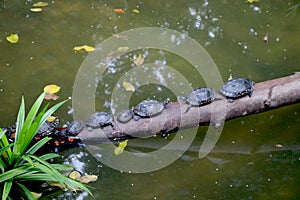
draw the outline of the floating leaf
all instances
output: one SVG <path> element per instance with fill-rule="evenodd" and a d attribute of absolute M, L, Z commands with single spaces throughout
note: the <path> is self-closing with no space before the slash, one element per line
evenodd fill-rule
<path fill-rule="evenodd" d="M 61 87 L 54 84 L 51 84 L 44 87 L 44 92 L 49 93 L 47 94 L 52 94 L 57 93 L 60 89 Z"/>
<path fill-rule="evenodd" d="M 276 144 L 275 146 L 278 148 L 283 148 L 283 145 L 281 144 Z"/>
<path fill-rule="evenodd" d="M 34 198 L 35 200 L 39 199 L 42 195 L 42 193 L 30 192 Z"/>
<path fill-rule="evenodd" d="M 41 12 L 42 10 L 42 8 L 31 8 L 30 10 L 33 12 Z"/>
<path fill-rule="evenodd" d="M 54 94 L 46 93 L 46 95 L 44 97 L 45 100 L 55 100 L 59 99 L 59 96 L 58 96 Z"/>
<path fill-rule="evenodd" d="M 57 118 L 55 116 L 51 116 L 47 118 L 47 121 L 51 123 L 52 122 Z"/>
<path fill-rule="evenodd" d="M 86 45 L 81 45 L 83 46 L 77 46 L 72 49 L 76 51 L 82 50 L 86 50 L 84 51 L 90 52 L 95 50 L 94 47 Z"/>
<path fill-rule="evenodd" d="M 130 48 L 126 46 L 123 47 L 120 47 L 116 50 L 119 52 L 124 52 L 128 50 Z"/>
<path fill-rule="evenodd" d="M 90 175 L 86 174 L 76 179 L 82 183 L 86 184 L 90 182 L 94 182 L 97 181 L 98 177 L 99 176 L 94 175 Z"/>
<path fill-rule="evenodd" d="M 138 66 L 143 64 L 144 60 L 144 59 L 141 55 L 140 53 L 138 57 L 134 59 L 134 63 Z"/>
<path fill-rule="evenodd" d="M 75 180 L 76 180 L 81 177 L 81 176 L 80 172 L 79 172 L 75 170 L 74 170 L 70 172 L 69 177 L 70 178 L 74 179 Z"/>
<path fill-rule="evenodd" d="M 119 143 L 118 147 L 115 148 L 114 153 L 116 155 L 118 155 L 122 153 L 126 147 L 127 145 L 128 140 L 129 139 L 125 140 Z"/>
<path fill-rule="evenodd" d="M 136 9 L 133 9 L 132 12 L 135 13 L 140 13 L 140 11 Z"/>
<path fill-rule="evenodd" d="M 50 5 L 46 2 L 36 2 L 38 3 L 34 3 L 33 6 L 34 7 L 44 7 Z"/>
<path fill-rule="evenodd" d="M 230 74 L 228 78 L 228 81 L 232 79 L 233 79 L 232 74 Z"/>
<path fill-rule="evenodd" d="M 17 43 L 19 40 L 19 38 L 17 34 L 11 34 L 11 35 L 6 37 L 7 41 L 9 41 L 11 43 Z"/>
<path fill-rule="evenodd" d="M 259 0 L 247 0 L 248 3 L 252 3 L 259 2 Z"/>
<path fill-rule="evenodd" d="M 123 82 L 123 86 L 127 92 L 128 91 L 134 92 L 135 90 L 134 86 L 128 82 L 124 81 Z"/>
<path fill-rule="evenodd" d="M 114 9 L 114 12 L 124 14 L 125 12 L 125 10 L 121 9 Z"/>

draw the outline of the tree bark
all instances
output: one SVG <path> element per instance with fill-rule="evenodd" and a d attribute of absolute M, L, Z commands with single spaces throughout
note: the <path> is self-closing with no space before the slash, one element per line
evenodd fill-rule
<path fill-rule="evenodd" d="M 254 91 L 251 97 L 246 96 L 235 100 L 233 103 L 229 103 L 224 97 L 218 94 L 217 98 L 221 98 L 220 100 L 216 100 L 207 105 L 198 107 L 192 107 L 189 111 L 185 113 L 187 106 L 185 103 L 175 102 L 168 104 L 162 113 L 152 118 L 141 118 L 139 121 L 131 120 L 126 124 L 118 123 L 115 118 L 115 129 L 109 126 L 88 131 L 86 127 L 77 135 L 84 141 L 102 142 L 107 139 L 116 140 L 134 137 L 148 137 L 159 134 L 167 134 L 181 129 L 185 129 L 198 126 L 209 125 L 220 126 L 225 121 L 248 115 L 262 112 L 288 105 L 295 104 L 300 102 L 300 72 L 293 73 L 293 75 L 257 83 L 254 86 Z"/>

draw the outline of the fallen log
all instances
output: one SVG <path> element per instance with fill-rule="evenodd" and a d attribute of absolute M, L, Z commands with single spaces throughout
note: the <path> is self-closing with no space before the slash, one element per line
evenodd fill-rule
<path fill-rule="evenodd" d="M 115 119 L 115 128 L 108 126 L 90 131 L 85 127 L 78 135 L 83 141 L 102 142 L 107 139 L 112 140 L 117 140 L 134 137 L 148 137 L 159 134 L 165 135 L 180 129 L 185 129 L 199 126 L 212 125 L 216 127 L 222 126 L 225 121 L 248 115 L 262 112 L 288 105 L 295 104 L 300 102 L 300 72 L 293 73 L 293 75 L 266 81 L 255 84 L 253 93 L 251 97 L 246 96 L 236 100 L 232 103 L 230 103 L 222 96 L 219 93 L 217 97 L 221 99 L 204 106 L 198 107 L 192 107 L 186 114 L 187 105 L 179 102 L 175 102 L 168 104 L 162 113 L 157 116 L 150 118 L 143 118 L 137 121 L 132 120 L 125 124 L 119 123 Z"/>

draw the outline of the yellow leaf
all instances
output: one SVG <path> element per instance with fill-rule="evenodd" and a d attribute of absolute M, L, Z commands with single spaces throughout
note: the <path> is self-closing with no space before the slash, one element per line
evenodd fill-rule
<path fill-rule="evenodd" d="M 42 193 L 30 192 L 33 196 L 35 200 L 39 199 L 42 195 Z"/>
<path fill-rule="evenodd" d="M 124 52 L 128 50 L 130 48 L 126 46 L 124 47 L 120 47 L 116 50 L 119 52 Z"/>
<path fill-rule="evenodd" d="M 132 12 L 135 13 L 140 13 L 140 11 L 136 9 L 133 9 Z"/>
<path fill-rule="evenodd" d="M 31 8 L 30 10 L 33 12 L 41 12 L 42 10 L 42 8 Z"/>
<path fill-rule="evenodd" d="M 76 180 L 81 177 L 81 175 L 78 171 L 74 170 L 70 172 L 69 177 L 70 178 Z"/>
<path fill-rule="evenodd" d="M 230 74 L 228 78 L 228 81 L 232 79 L 233 79 L 232 74 Z"/>
<path fill-rule="evenodd" d="M 51 84 L 44 87 L 44 92 L 51 94 L 57 93 L 60 89 L 61 87 L 54 84 Z"/>
<path fill-rule="evenodd" d="M 7 41 L 9 41 L 11 43 L 17 43 L 19 40 L 19 38 L 17 34 L 11 34 L 11 35 L 6 37 Z"/>
<path fill-rule="evenodd" d="M 94 47 L 86 45 L 81 45 L 83 46 L 77 46 L 72 49 L 77 51 L 81 50 L 84 50 L 88 52 L 94 51 L 95 50 Z"/>
<path fill-rule="evenodd" d="M 259 0 L 247 0 L 248 3 L 252 3 L 259 2 Z"/>
<path fill-rule="evenodd" d="M 46 2 L 36 2 L 38 3 L 34 3 L 33 6 L 34 7 L 44 7 L 50 5 Z"/>
<path fill-rule="evenodd" d="M 128 143 L 128 139 L 126 140 L 125 140 L 121 142 L 120 142 L 118 147 L 123 148 L 121 149 L 125 149 L 125 147 L 126 147 Z"/>
<path fill-rule="evenodd" d="M 119 154 L 123 153 L 123 149 L 119 147 L 117 147 L 116 149 L 115 147 L 114 153 L 115 155 L 119 155 Z"/>
<path fill-rule="evenodd" d="M 98 177 L 99 176 L 94 175 L 90 175 L 86 174 L 76 179 L 82 183 L 85 183 L 86 184 L 90 182 L 94 182 L 97 181 Z"/>
<path fill-rule="evenodd" d="M 124 81 L 123 82 L 123 87 L 124 87 L 126 91 L 130 91 L 134 92 L 135 90 L 134 86 L 128 82 Z"/>
<path fill-rule="evenodd" d="M 57 118 L 55 116 L 51 116 L 47 118 L 47 121 L 51 123 L 52 122 Z"/>
<path fill-rule="evenodd" d="M 143 64 L 144 60 L 144 59 L 141 55 L 140 53 L 138 57 L 134 59 L 134 63 L 138 66 Z"/>
<path fill-rule="evenodd" d="M 115 148 L 114 153 L 115 155 L 119 155 L 119 154 L 123 153 L 123 152 L 127 145 L 128 139 L 119 143 L 118 147 Z"/>

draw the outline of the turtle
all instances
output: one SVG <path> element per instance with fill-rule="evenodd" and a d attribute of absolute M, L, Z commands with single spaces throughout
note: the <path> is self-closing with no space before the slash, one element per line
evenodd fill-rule
<path fill-rule="evenodd" d="M 134 115 L 133 111 L 129 109 L 124 109 L 126 110 L 121 111 L 117 117 L 117 120 L 122 123 L 126 123 L 132 119 Z"/>
<path fill-rule="evenodd" d="M 168 104 L 170 100 L 169 98 L 162 102 L 156 100 L 148 99 L 141 102 L 133 109 L 135 110 L 133 110 L 136 115 L 135 114 L 134 118 L 136 121 L 140 119 L 141 117 L 143 118 L 152 117 L 157 115 L 161 113 L 167 104 Z"/>
<path fill-rule="evenodd" d="M 234 100 L 235 99 L 248 95 L 250 98 L 252 95 L 253 91 L 253 87 L 255 83 L 246 78 L 236 77 L 238 78 L 234 78 L 228 81 L 221 87 L 219 92 L 226 97 L 229 103 L 232 103 Z"/>
<path fill-rule="evenodd" d="M 193 106 L 200 106 L 208 104 L 217 99 L 216 97 L 215 99 L 215 90 L 212 88 L 203 87 L 199 87 L 197 88 L 196 88 L 185 97 L 178 97 L 179 102 L 180 101 L 183 101 L 189 105 L 186 110 L 185 113 L 189 111 L 189 109 Z"/>
<path fill-rule="evenodd" d="M 102 128 L 109 125 L 114 129 L 113 119 L 113 115 L 109 113 L 105 112 L 97 112 L 93 114 L 86 120 L 86 125 L 90 131 L 94 129 L 95 128 Z"/>
<path fill-rule="evenodd" d="M 40 127 L 37 132 L 37 135 L 40 136 L 46 136 L 50 135 L 54 132 L 57 127 L 59 123 L 59 119 L 57 118 L 55 118 L 54 121 L 50 122 L 49 121 L 45 121 Z"/>
<path fill-rule="evenodd" d="M 73 121 L 68 125 L 67 130 L 68 135 L 73 136 L 77 136 L 82 129 L 84 128 L 84 124 L 80 121 L 79 120 L 75 120 Z"/>

